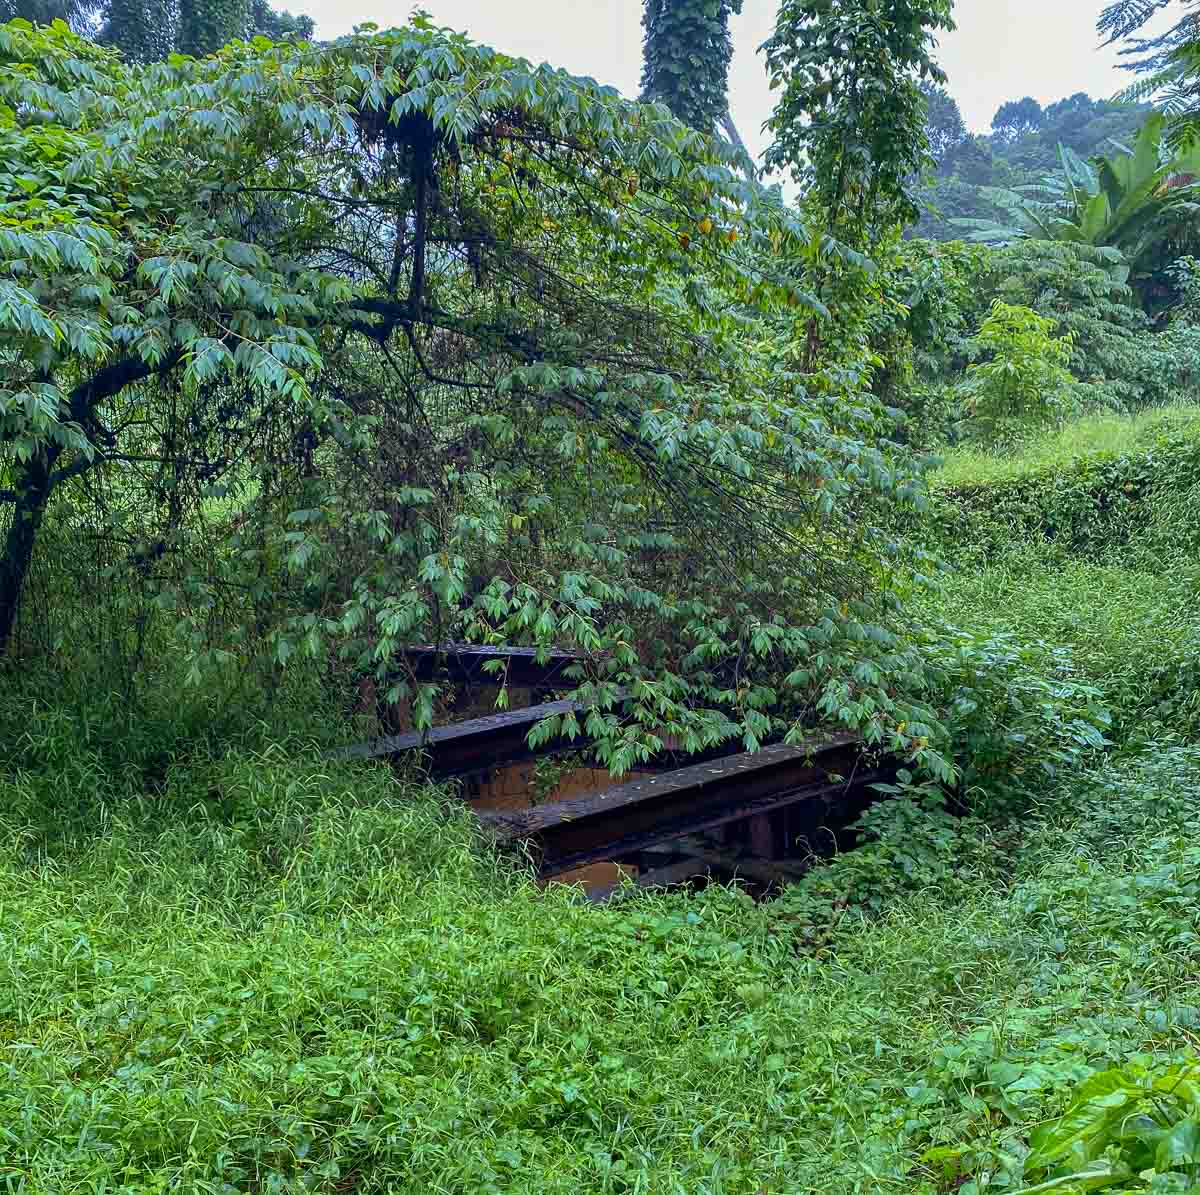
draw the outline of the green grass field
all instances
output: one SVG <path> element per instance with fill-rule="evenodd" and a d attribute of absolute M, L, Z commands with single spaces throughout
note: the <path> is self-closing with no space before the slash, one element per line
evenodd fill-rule
<path fill-rule="evenodd" d="M 543 893 L 484 860 L 465 816 L 375 770 L 333 773 L 311 762 L 248 754 L 174 770 L 161 797 L 135 812 L 97 803 L 92 829 L 47 842 L 42 822 L 6 815 L 0 864 L 0 1179 L 16 1191 L 762 1192 L 938 1191 L 921 1158 L 932 1145 L 1001 1150 L 1057 1099 L 1062 1084 L 1130 1051 L 1176 1051 L 1197 1013 L 1200 753 L 1179 749 L 1070 780 L 1032 823 L 970 849 L 970 868 L 894 904 L 878 922 L 846 923 L 827 947 L 813 952 L 781 906 L 757 906 L 730 892 L 646 899 L 628 907 L 594 908 L 562 889 Z M 45 813 L 33 779 L 9 778 L 5 808 Z"/>
<path fill-rule="evenodd" d="M 1065 466 L 1082 455 L 1119 455 L 1152 445 L 1160 433 L 1200 427 L 1200 409 L 1190 403 L 1177 406 L 1151 408 L 1133 415 L 1097 415 L 1079 419 L 1051 432 L 1033 437 L 1014 450 L 992 452 L 969 446 L 958 446 L 945 453 L 943 465 L 931 477 L 935 487 L 1004 482 L 1027 475 L 1048 472 Z"/>

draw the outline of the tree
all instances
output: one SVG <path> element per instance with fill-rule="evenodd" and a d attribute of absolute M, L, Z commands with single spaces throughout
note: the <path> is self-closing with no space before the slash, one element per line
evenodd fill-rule
<path fill-rule="evenodd" d="M 644 38 L 644 59 L 642 79 L 642 100 L 663 102 L 677 118 L 703 132 L 713 132 L 727 110 L 727 80 L 733 49 L 728 27 L 729 16 L 741 11 L 742 0 L 646 0 L 643 16 Z"/>
<path fill-rule="evenodd" d="M 1069 369 L 1072 346 L 1071 334 L 1053 337 L 1055 321 L 1037 314 L 1029 308 L 996 300 L 969 346 L 973 355 L 984 358 L 971 365 L 957 388 L 973 433 L 995 448 L 1011 447 L 1012 441 L 1037 425 L 1059 420 L 1075 409 L 1073 378 Z"/>
<path fill-rule="evenodd" d="M 932 59 L 935 30 L 953 28 L 948 0 L 886 0 L 865 4 L 844 0 L 785 0 L 779 6 L 775 31 L 765 46 L 772 85 L 781 92 L 768 126 L 775 138 L 767 153 L 768 167 L 787 168 L 805 190 L 804 206 L 817 228 L 813 243 L 836 247 L 835 255 L 795 263 L 824 305 L 824 312 L 806 318 L 806 327 L 788 329 L 787 336 L 804 346 L 799 367 L 806 373 L 815 371 L 822 357 L 869 357 L 876 308 L 886 301 L 870 278 L 871 264 L 865 253 L 890 253 L 905 227 L 917 218 L 916 187 L 931 161 L 925 124 L 926 108 L 920 82 L 944 83 L 945 77 Z M 868 370 L 885 388 L 887 371 Z"/>
<path fill-rule="evenodd" d="M 162 60 L 177 48 L 179 7 L 170 0 L 108 0 L 99 34 L 99 40 L 116 47 L 132 62 L 145 63 Z"/>
<path fill-rule="evenodd" d="M 1166 117 L 1156 113 L 1148 119 L 1131 147 L 1096 157 L 1089 164 L 1064 147 L 1060 147 L 1060 169 L 1037 186 L 1016 191 L 992 191 L 992 197 L 1009 211 L 1007 222 L 967 219 L 958 221 L 972 239 L 999 245 L 1024 237 L 1076 243 L 1109 255 L 1122 283 L 1131 269 L 1145 301 L 1156 277 L 1195 240 L 1193 229 L 1200 206 L 1200 195 L 1195 179 L 1200 173 L 1200 149 L 1165 153 Z"/>
<path fill-rule="evenodd" d="M 286 10 L 280 11 L 274 10 L 266 0 L 250 0 L 248 12 L 249 16 L 249 25 L 248 32 L 251 36 L 260 34 L 275 42 L 293 38 L 304 40 L 311 40 L 316 32 L 313 19 L 305 15 L 294 15 Z"/>
<path fill-rule="evenodd" d="M 740 13 L 743 0 L 646 0 L 643 14 L 644 52 L 641 99 L 646 102 L 663 102 L 677 118 L 703 132 L 719 134 L 726 140 L 748 177 L 755 177 L 755 166 L 731 116 L 727 99 L 728 72 L 733 50 L 728 28 L 729 15 Z"/>
<path fill-rule="evenodd" d="M 926 121 L 926 133 L 931 157 L 940 171 L 952 166 L 959 149 L 971 139 L 957 103 L 945 88 L 926 79 L 919 86 L 925 101 Z"/>
<path fill-rule="evenodd" d="M 1167 30 L 1155 37 L 1138 36 L 1155 15 L 1169 7 L 1173 0 L 1115 0 L 1102 11 L 1098 27 L 1107 44 L 1123 43 L 1121 50 L 1124 68 L 1142 77 L 1121 96 L 1126 100 L 1155 98 L 1170 120 L 1167 139 L 1174 145 L 1192 144 L 1200 137 L 1200 11 L 1195 0 L 1184 0 L 1185 13 Z"/>
<path fill-rule="evenodd" d="M 108 14 L 102 37 L 136 61 L 147 62 L 160 60 L 172 52 L 201 56 L 213 53 L 232 40 L 262 35 L 276 41 L 289 37 L 312 38 L 314 27 L 310 17 L 294 17 L 288 12 L 275 12 L 265 0 L 108 0 Z"/>
<path fill-rule="evenodd" d="M 1042 127 L 1045 117 L 1040 104 L 1030 96 L 1021 100 L 1007 102 L 1000 107 L 994 116 L 992 122 L 993 133 L 1002 141 L 1012 141 L 1025 134 L 1035 132 Z"/>
<path fill-rule="evenodd" d="M 1000 134 L 968 137 L 938 162 L 935 180 L 921 191 L 922 218 L 914 231 L 921 236 L 944 240 L 960 235 L 947 219 L 974 219 L 1004 223 L 1004 211 L 985 188 L 999 188 L 1010 192 L 1035 185 L 1059 167 L 1058 146 L 1063 145 L 1080 157 L 1111 152 L 1111 142 L 1124 143 L 1133 139 L 1152 109 L 1146 105 L 1093 100 L 1082 91 L 1046 106 L 1040 128 L 1011 138 Z"/>
<path fill-rule="evenodd" d="M 932 55 L 935 30 L 952 28 L 950 0 L 883 0 L 865 5 L 857 0 L 782 0 L 775 30 L 765 46 L 772 85 L 782 91 L 768 126 L 776 138 L 767 153 L 768 165 L 790 169 L 825 212 L 830 232 L 857 248 L 864 247 L 885 228 L 910 223 L 918 214 L 910 191 L 929 155 L 921 81 L 946 82 Z"/>
<path fill-rule="evenodd" d="M 991 145 L 986 138 L 979 136 L 971 136 L 959 146 L 952 159 L 955 172 L 965 182 L 976 187 L 992 181 L 995 167 L 995 156 Z"/>
<path fill-rule="evenodd" d="M 139 62 L 159 61 L 172 52 L 200 55 L 212 53 L 231 40 L 261 34 L 275 41 L 290 37 L 310 39 L 315 31 L 311 18 L 274 11 L 266 0 L 0 0 L 0 22 L 21 18 L 36 24 L 49 24 L 59 18 L 78 32 L 97 35 L 99 39 L 120 49 L 129 59 Z"/>
<path fill-rule="evenodd" d="M 919 85 L 925 104 L 926 134 L 935 177 L 923 181 L 916 198 L 922 213 L 918 222 L 905 233 L 910 236 L 937 237 L 944 231 L 946 217 L 967 214 L 962 205 L 960 193 L 972 190 L 953 177 L 961 155 L 972 156 L 973 141 L 967 130 L 957 103 L 944 87 L 927 80 Z"/>
<path fill-rule="evenodd" d="M 87 32 L 96 23 L 98 5 L 88 0 L 0 0 L 0 24 L 19 17 L 40 24 L 49 24 L 61 19 L 77 32 Z"/>
<path fill-rule="evenodd" d="M 249 27 L 250 8 L 248 0 L 179 0 L 179 22 L 176 37 L 176 47 L 180 53 L 199 55 L 213 54 L 234 37 L 242 35 Z"/>
<path fill-rule="evenodd" d="M 231 45 L 212 58 L 130 67 L 59 28 L 0 27 L 0 84 L 14 119 L 3 131 L 8 191 L 30 196 L 3 212 L 0 240 L 0 501 L 13 512 L 0 557 L 0 645 L 9 646 L 32 555 L 82 534 L 105 547 L 108 565 L 146 577 L 173 623 L 194 628 L 193 658 L 260 662 L 256 626 L 279 664 L 305 655 L 371 674 L 428 726 L 438 690 L 399 667 L 402 646 L 455 639 L 578 647 L 587 656 L 574 683 L 589 712 L 557 719 L 565 730 L 585 730 L 614 769 L 628 767 L 674 735 L 690 750 L 737 735 L 748 745 L 821 717 L 861 726 L 872 740 L 930 759 L 919 655 L 899 636 L 898 593 L 907 565 L 882 516 L 918 501 L 917 463 L 889 439 L 890 416 L 849 381 L 811 393 L 763 347 L 760 320 L 816 306 L 774 262 L 808 252 L 813 230 L 725 165 L 709 137 L 615 93 L 497 53 L 421 21 L 402 29 L 317 45 Z"/>

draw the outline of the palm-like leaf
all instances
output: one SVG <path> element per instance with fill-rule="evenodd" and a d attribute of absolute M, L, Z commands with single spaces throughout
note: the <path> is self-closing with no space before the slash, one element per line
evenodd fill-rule
<path fill-rule="evenodd" d="M 1194 237 L 1200 208 L 1200 147 L 1171 149 L 1167 142 L 1168 120 L 1159 113 L 1148 118 L 1131 146 L 1114 146 L 1114 152 L 1087 162 L 1064 146 L 1059 146 L 1059 171 L 1039 182 L 1011 190 L 985 187 L 983 194 L 1006 214 L 1004 221 L 951 221 L 969 232 L 968 239 L 998 245 L 1024 237 L 1073 243 L 1110 251 L 1116 258 L 1105 263 L 1112 273 L 1123 271 L 1122 280 L 1128 276 L 1128 268 L 1119 263 L 1122 256 L 1137 270 L 1144 270 L 1164 243 L 1185 243 Z"/>

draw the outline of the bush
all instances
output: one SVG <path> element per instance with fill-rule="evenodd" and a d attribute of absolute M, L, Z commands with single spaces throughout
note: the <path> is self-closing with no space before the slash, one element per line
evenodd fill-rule
<path fill-rule="evenodd" d="M 1101 451 L 1070 452 L 1069 428 L 1064 434 L 1068 452 L 1045 452 L 1045 444 L 995 463 L 981 462 L 978 455 L 965 454 L 932 477 L 934 520 L 939 543 L 957 559 L 990 557 L 1017 544 L 1048 540 L 1069 551 L 1097 556 L 1125 544 L 1151 526 L 1168 494 L 1188 491 L 1200 481 L 1200 426 L 1190 414 L 1163 413 L 1135 424 L 1136 437 Z"/>
<path fill-rule="evenodd" d="M 969 433 L 996 447 L 1006 445 L 1038 425 L 1060 421 L 1074 410 L 1073 379 L 1068 368 L 1071 349 L 1071 335 L 1056 339 L 1051 335 L 1056 321 L 1039 316 L 1028 308 L 995 302 L 968 347 L 973 356 L 986 359 L 970 366 L 957 389 L 968 420 Z"/>
<path fill-rule="evenodd" d="M 1005 248 L 992 250 L 981 260 L 974 291 L 978 304 L 993 300 L 1029 306 L 1072 337 L 1071 372 L 1081 382 L 1093 405 L 1122 407 L 1131 410 L 1177 398 L 1185 370 L 1180 362 L 1174 363 L 1152 330 L 1150 321 L 1138 307 L 1129 286 L 1116 280 L 1107 265 L 1089 259 L 1087 247 L 1039 240 L 1024 240 Z"/>
<path fill-rule="evenodd" d="M 1074 559 L 1045 548 L 1009 552 L 986 569 L 964 571 L 948 581 L 947 590 L 930 613 L 940 617 L 946 609 L 982 633 L 1018 635 L 1024 640 L 1055 644 L 1069 656 L 1071 678 L 1098 691 L 1113 720 L 1111 736 L 1119 741 L 1169 733 L 1191 738 L 1200 733 L 1200 609 L 1193 584 L 1169 572 L 1154 574 L 1117 564 Z"/>

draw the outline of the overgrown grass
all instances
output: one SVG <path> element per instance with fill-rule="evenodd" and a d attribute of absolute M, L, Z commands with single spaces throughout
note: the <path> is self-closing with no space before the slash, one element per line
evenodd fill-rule
<path fill-rule="evenodd" d="M 1151 443 L 1163 432 L 1200 429 L 1200 408 L 1191 403 L 1147 409 L 1132 415 L 1095 415 L 1072 421 L 1055 431 L 1031 437 L 1015 449 L 998 453 L 972 446 L 957 446 L 947 452 L 942 465 L 932 476 L 933 485 L 948 487 L 997 483 L 1066 466 L 1079 457 L 1104 454 L 1117 455 L 1134 451 Z"/>
<path fill-rule="evenodd" d="M 13 678 L 0 696 L 0 1190 L 15 1192 L 243 1192 L 717 1195 L 889 1192 L 936 1195 L 1019 1188 L 1030 1127 L 1063 1108 L 1073 1085 L 1096 1067 L 1189 1051 L 1200 1023 L 1200 751 L 1179 742 L 1199 729 L 1190 489 L 1169 492 L 1117 559 L 1078 559 L 1057 544 L 1014 542 L 979 568 L 954 573 L 930 611 L 978 631 L 991 628 L 1073 651 L 1075 673 L 1099 686 L 1117 713 L 1126 750 L 1093 769 L 1035 781 L 1035 801 L 957 816 L 904 797 L 876 807 L 872 840 L 766 906 L 722 888 L 595 908 L 561 887 L 540 891 L 514 862 L 497 859 L 456 800 L 374 766 L 331 765 L 324 749 L 350 732 L 303 677 L 274 694 L 180 689 L 165 658 L 157 675 L 120 694 L 81 674 L 62 685 Z M 1037 733 L 1034 697 L 1052 704 L 1056 672 L 1027 687 L 1010 739 Z M 1098 420 L 1027 453 L 1036 461 L 1109 434 Z M 978 689 L 1004 719 L 1004 694 L 1020 682 L 1023 656 Z M 1141 433 L 1167 414 L 1124 422 L 1122 436 Z"/>
<path fill-rule="evenodd" d="M 629 907 L 594 908 L 563 889 L 543 892 L 484 849 L 468 817 L 434 790 L 403 785 L 381 767 L 338 767 L 291 749 L 176 745 L 160 782 L 150 789 L 86 744 L 66 716 L 31 727 L 0 784 L 0 1175 L 10 1191 L 714 1192 L 938 1191 L 941 1182 L 920 1160 L 929 1146 L 965 1142 L 984 1155 L 1063 1098 L 1062 1084 L 1132 1050 L 1171 1051 L 1185 1044 L 1181 1009 L 1197 1003 L 1196 824 L 1200 755 L 1179 749 L 1047 794 L 1047 815 L 1022 836 L 990 840 L 980 823 L 947 824 L 949 866 L 922 876 L 876 920 L 846 921 L 817 949 L 791 900 L 760 907 L 730 890 L 649 898 Z"/>
<path fill-rule="evenodd" d="M 948 579 L 946 589 L 929 607 L 959 625 L 987 631 L 1011 631 L 1023 638 L 1069 648 L 1076 676 L 1098 687 L 1117 718 L 1118 733 L 1200 735 L 1200 574 L 1177 561 L 1175 567 L 1153 571 L 1135 567 L 1137 552 L 1130 552 L 1130 565 L 1080 560 L 1044 544 L 1012 550 L 985 568 L 959 570 Z"/>
<path fill-rule="evenodd" d="M 1084 419 L 1028 442 L 1023 451 L 1008 458 L 967 451 L 953 453 L 936 481 L 949 492 L 957 484 L 957 497 L 935 493 L 935 508 L 943 514 L 940 530 L 951 537 L 942 547 L 953 562 L 943 591 L 924 604 L 927 612 L 976 631 L 1003 632 L 1070 651 L 1075 676 L 1098 687 L 1114 713 L 1118 738 L 1175 736 L 1194 741 L 1200 733 L 1200 489 L 1193 480 L 1195 435 L 1200 432 L 1200 407 L 1157 408 L 1134 417 Z M 1104 454 L 1129 454 L 1137 468 L 1106 470 L 1092 463 Z M 956 503 L 965 503 L 970 514 L 945 519 Z"/>

